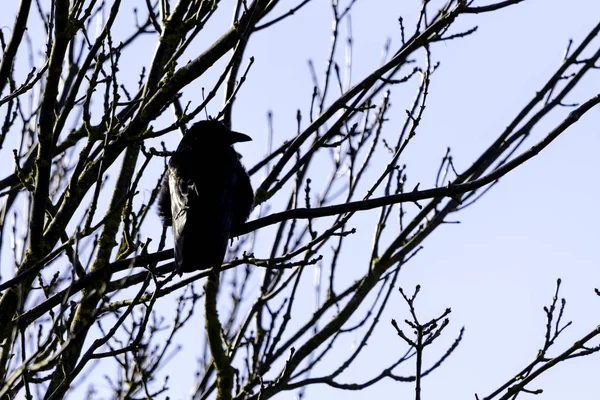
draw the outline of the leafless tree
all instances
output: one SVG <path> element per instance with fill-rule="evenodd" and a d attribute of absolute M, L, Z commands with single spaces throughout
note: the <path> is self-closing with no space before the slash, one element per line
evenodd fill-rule
<path fill-rule="evenodd" d="M 417 289 L 400 289 L 399 272 L 421 249 L 425 239 L 452 216 L 478 201 L 498 180 L 538 154 L 600 102 L 600 94 L 570 106 L 564 101 L 586 75 L 598 72 L 600 22 L 582 41 L 569 43 L 563 61 L 499 135 L 464 171 L 456 171 L 450 149 L 442 158 L 432 187 L 408 186 L 408 169 L 401 161 L 419 131 L 438 64 L 434 54 L 439 43 L 449 46 L 476 32 L 476 27 L 461 31 L 455 27 L 465 16 L 499 12 L 525 0 L 507 0 L 485 5 L 476 0 L 423 1 L 415 21 L 400 19 L 393 46 L 387 44 L 382 61 L 358 81 L 353 81 L 350 18 L 358 0 L 331 1 L 333 21 L 329 56 L 322 74 L 310 63 L 314 83 L 297 114 L 297 131 L 275 136 L 270 113 L 267 156 L 247 168 L 255 187 L 255 207 L 250 221 L 235 236 L 227 262 L 217 271 L 201 271 L 180 277 L 175 274 L 169 231 L 157 231 L 155 202 L 164 178 L 170 147 L 160 141 L 184 131 L 190 122 L 206 118 L 208 106 L 230 127 L 236 100 L 253 74 L 253 59 L 246 50 L 257 34 L 283 28 L 315 3 L 297 0 L 290 10 L 278 0 L 239 0 L 222 5 L 218 0 L 138 1 L 54 0 L 50 2 L 21 0 L 12 29 L 1 31 L 0 112 L 3 118 L 0 143 L 5 165 L 13 159 L 12 169 L 3 169 L 0 184 L 1 211 L 0 398 L 60 399 L 73 395 L 75 387 L 86 386 L 88 398 L 161 398 L 170 392 L 168 377 L 178 352 L 177 337 L 193 318 L 204 318 L 206 329 L 190 351 L 203 351 L 191 397 L 198 399 L 266 399 L 316 384 L 357 391 L 388 378 L 414 386 L 417 400 L 426 376 L 449 358 L 462 340 L 462 330 L 434 364 L 425 365 L 422 354 L 447 328 L 450 308 L 434 318 L 417 313 Z M 485 399 L 509 399 L 527 391 L 532 380 L 563 361 L 597 352 L 596 329 L 553 356 L 555 341 L 566 326 L 558 289 L 548 308 L 545 344 L 534 360 Z M 394 329 L 399 336 L 397 360 L 380 371 L 368 371 L 362 381 L 348 382 L 340 378 L 364 351 L 375 329 Z M 354 232 L 352 218 L 366 209 L 378 214 L 372 241 L 361 250 L 371 254 L 367 262 L 349 272 L 340 261 Z M 415 91 L 411 102 L 396 109 L 407 109 L 401 128 L 387 127 L 390 99 L 399 89 Z M 568 105 L 573 108 L 541 141 L 527 148 L 525 142 L 534 126 Z M 232 9 L 234 21 L 211 44 L 203 40 L 209 21 Z M 379 325 L 384 307 L 405 302 L 411 319 Z M 334 351 L 348 335 L 361 335 L 352 352 L 341 358 Z M 155 46 L 150 62 L 134 59 L 141 49 L 148 49 Z M 36 23 L 47 37 L 32 38 L 26 29 Z M 413 365 L 413 375 L 397 372 L 399 365 Z M 159 308 L 159 304 L 176 299 L 172 311 Z M 103 393 L 96 388 L 101 380 L 111 388 Z M 126 36 L 116 28 L 124 24 L 131 28 Z M 306 307 L 308 287 L 315 307 Z M 374 164 L 375 157 L 386 162 L 380 171 Z M 195 84 L 201 79 L 207 89 L 200 92 Z M 291 29 L 285 35 L 303 34 Z"/>

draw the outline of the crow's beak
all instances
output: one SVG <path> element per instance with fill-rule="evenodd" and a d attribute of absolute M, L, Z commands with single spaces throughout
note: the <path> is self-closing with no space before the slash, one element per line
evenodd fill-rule
<path fill-rule="evenodd" d="M 245 134 L 238 132 L 233 131 L 229 131 L 228 134 L 228 138 L 231 143 L 243 142 L 252 141 L 252 138 Z"/>

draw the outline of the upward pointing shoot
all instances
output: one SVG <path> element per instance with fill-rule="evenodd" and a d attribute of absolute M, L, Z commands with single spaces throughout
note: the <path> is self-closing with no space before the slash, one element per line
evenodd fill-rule
<path fill-rule="evenodd" d="M 216 120 L 208 120 L 196 123 L 185 134 L 168 164 L 168 185 L 163 186 L 158 202 L 159 214 L 163 219 L 165 226 L 173 226 L 175 262 L 179 273 L 188 272 L 220 266 L 223 261 L 231 231 L 239 228 L 248 218 L 254 201 L 253 192 L 248 175 L 240 162 L 232 145 L 238 142 L 251 141 L 250 137 L 244 134 L 232 131 Z"/>

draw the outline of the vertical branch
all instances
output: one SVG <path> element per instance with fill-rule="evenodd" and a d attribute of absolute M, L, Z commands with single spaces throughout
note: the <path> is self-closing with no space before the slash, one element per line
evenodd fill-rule
<path fill-rule="evenodd" d="M 53 131 L 55 119 L 55 111 L 58 89 L 64 56 L 71 36 L 69 30 L 68 10 L 69 4 L 68 0 L 57 0 L 55 7 L 55 38 L 50 55 L 50 59 L 45 88 L 41 101 L 40 116 L 38 131 L 39 146 L 35 162 L 36 168 L 34 192 L 29 224 L 29 246 L 26 258 L 33 263 L 42 257 L 48 251 L 48 245 L 44 241 L 42 235 L 44 227 L 45 215 L 49 192 L 49 185 L 53 152 Z M 4 378 L 6 371 L 6 366 L 10 356 L 10 349 L 15 338 L 15 329 L 12 321 L 14 314 L 25 300 L 28 289 L 26 284 L 5 292 L 0 300 L 0 342 L 4 342 L 0 351 L 0 379 Z M 20 268 L 26 267 L 28 263 L 25 259 Z M 48 35 L 50 42 L 51 31 Z"/>
<path fill-rule="evenodd" d="M 5 86 L 8 81 L 13 65 L 15 57 L 24 33 L 27 28 L 27 21 L 29 14 L 31 4 L 31 0 L 21 0 L 21 2 L 12 31 L 13 33 L 9 42 L 3 52 L 2 60 L 0 62 L 0 95 L 1 95 Z"/>
<path fill-rule="evenodd" d="M 253 26 L 252 26 L 240 35 L 240 39 L 235 47 L 231 62 L 231 68 L 226 83 L 224 101 L 226 102 L 222 112 L 223 114 L 224 123 L 227 127 L 231 127 L 231 118 L 234 99 L 233 97 L 236 86 L 237 77 L 242 63 L 244 51 L 245 51 Z M 239 3 L 235 10 L 233 25 L 236 24 L 238 20 L 239 8 Z"/>
<path fill-rule="evenodd" d="M 220 270 L 213 270 L 208 275 L 205 286 L 205 324 L 209 346 L 217 372 L 217 400 L 227 400 L 232 398 L 234 371 L 230 359 L 227 355 L 225 349 L 226 344 L 223 339 L 222 334 L 222 327 L 219 318 L 217 307 L 217 300 L 220 282 Z"/>
<path fill-rule="evenodd" d="M 144 95 L 149 97 L 150 94 L 154 92 L 160 80 L 165 73 L 165 68 L 169 68 L 168 63 L 175 50 L 182 40 L 187 31 L 181 27 L 183 18 L 189 6 L 189 2 L 185 1 L 179 1 L 176 7 L 172 14 L 168 15 L 168 19 L 165 24 L 166 25 L 155 53 L 153 59 L 144 90 Z M 167 17 L 165 10 L 163 8 L 163 17 Z"/>
<path fill-rule="evenodd" d="M 53 133 L 56 116 L 56 105 L 58 94 L 58 87 L 61 76 L 63 62 L 71 35 L 68 12 L 69 0 L 57 0 L 55 8 L 55 39 L 52 47 L 46 83 L 41 105 L 38 132 L 39 143 L 37 157 L 35 162 L 36 168 L 35 185 L 32 209 L 30 219 L 30 243 L 29 250 L 34 260 L 40 257 L 46 252 L 48 244 L 43 241 L 42 236 L 44 224 L 46 205 L 48 200 L 51 165 L 54 149 L 54 140 Z"/>

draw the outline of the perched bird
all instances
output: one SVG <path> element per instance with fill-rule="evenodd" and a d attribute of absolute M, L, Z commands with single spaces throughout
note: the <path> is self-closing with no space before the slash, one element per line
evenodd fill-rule
<path fill-rule="evenodd" d="M 253 205 L 254 197 L 249 177 L 232 146 L 234 143 L 252 140 L 247 135 L 229 130 L 218 120 L 206 120 L 194 124 L 183 137 L 178 147 L 168 163 L 168 173 L 161 191 L 158 202 L 159 214 L 162 218 L 165 226 L 173 226 L 175 262 L 179 273 L 188 272 L 220 266 L 223 261 L 231 231 L 240 227 L 247 219 Z"/>

